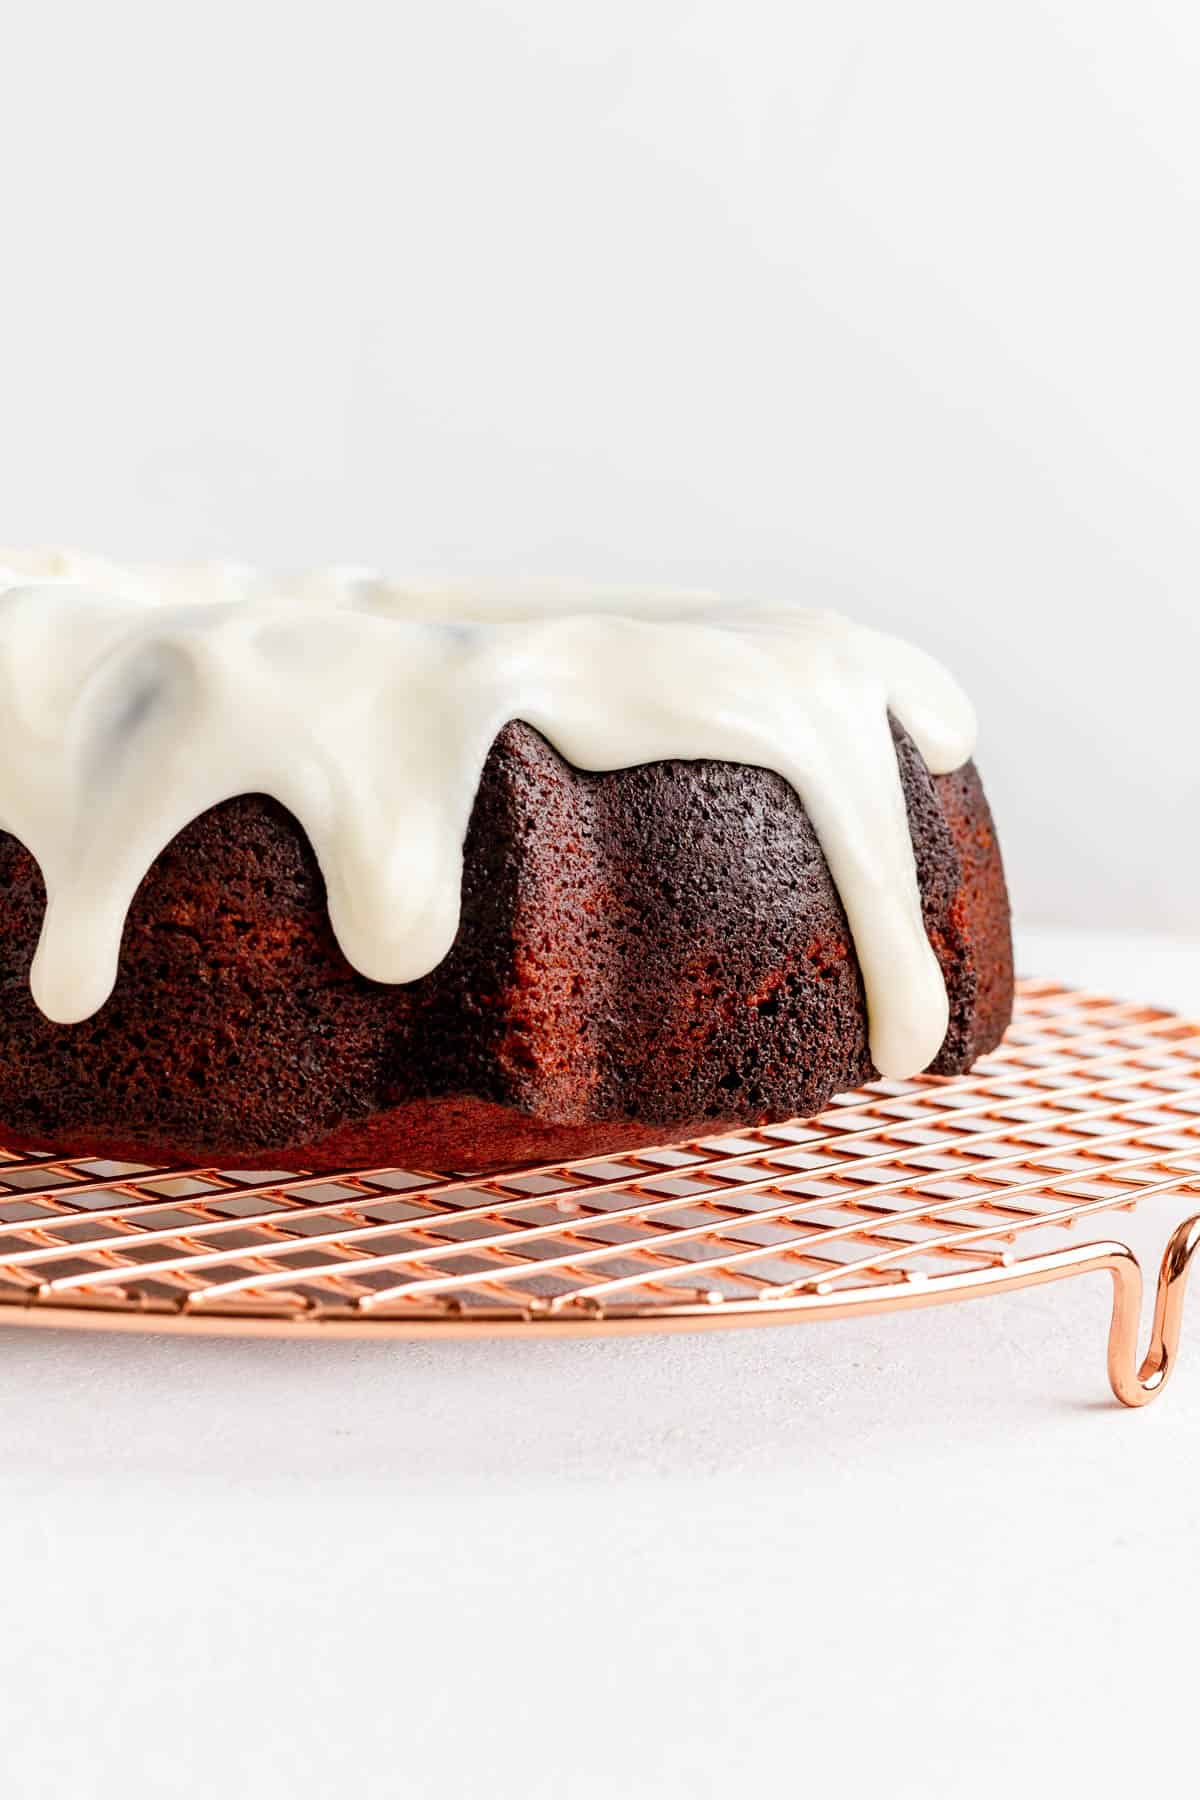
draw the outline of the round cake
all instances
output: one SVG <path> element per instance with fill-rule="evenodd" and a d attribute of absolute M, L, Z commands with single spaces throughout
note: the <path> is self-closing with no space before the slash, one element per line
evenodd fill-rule
<path fill-rule="evenodd" d="M 829 613 L 641 591 L 488 592 L 404 586 L 353 570 L 283 580 L 236 568 L 124 570 L 74 556 L 0 555 L 0 702 L 7 752 L 0 779 L 0 1136 L 6 1144 L 141 1162 L 282 1168 L 479 1168 L 568 1158 L 811 1113 L 875 1075 L 958 1074 L 1000 1039 L 1012 1009 L 1008 896 L 992 822 L 973 762 L 974 715 L 950 677 L 921 652 Z"/>

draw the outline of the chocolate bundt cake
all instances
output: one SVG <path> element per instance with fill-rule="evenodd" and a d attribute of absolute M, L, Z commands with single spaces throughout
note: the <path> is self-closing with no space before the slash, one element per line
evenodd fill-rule
<path fill-rule="evenodd" d="M 0 1135 L 8 1144 L 145 1161 L 257 1166 L 470 1168 L 570 1157 L 812 1112 L 876 1074 L 959 1073 L 998 1041 L 1011 1015 L 1012 973 L 1007 896 L 991 818 L 969 751 L 971 715 L 947 676 L 915 652 L 823 614 L 715 612 L 714 603 L 590 597 L 548 617 L 542 600 L 492 601 L 484 612 L 348 574 L 282 591 L 238 571 L 130 575 L 97 566 L 4 558 L 0 598 L 0 704 L 9 725 L 10 767 L 0 786 Z"/>

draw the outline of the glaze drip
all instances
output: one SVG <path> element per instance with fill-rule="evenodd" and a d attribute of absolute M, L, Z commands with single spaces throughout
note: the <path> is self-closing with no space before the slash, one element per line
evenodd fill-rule
<path fill-rule="evenodd" d="M 958 768 L 974 749 L 971 705 L 944 669 L 915 648 L 824 611 L 732 605 L 711 595 L 625 590 L 415 588 L 352 569 L 279 579 L 236 567 L 127 569 L 64 554 L 0 554 L 0 711 L 7 750 L 0 771 L 0 825 L 23 842 L 41 866 L 48 903 L 30 980 L 35 1001 L 51 1020 L 70 1024 L 96 1013 L 113 990 L 127 909 L 150 864 L 183 826 L 213 805 L 244 793 L 267 793 L 289 809 L 307 832 L 324 874 L 332 926 L 349 963 L 371 979 L 394 984 L 422 977 L 446 955 L 458 931 L 463 841 L 485 759 L 498 730 L 515 718 L 534 726 L 575 766 L 596 772 L 664 759 L 708 758 L 761 765 L 780 773 L 803 799 L 843 901 L 867 991 L 872 1059 L 884 1076 L 908 1077 L 934 1060 L 949 1018 L 944 982 L 924 930 L 915 864 L 887 713 L 899 718 L 934 774 Z"/>

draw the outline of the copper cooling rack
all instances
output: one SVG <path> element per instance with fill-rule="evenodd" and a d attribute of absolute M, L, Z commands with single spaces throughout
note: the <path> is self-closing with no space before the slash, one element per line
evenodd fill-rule
<path fill-rule="evenodd" d="M 155 1168 L 0 1152 L 0 1323 L 212 1332 L 419 1336 L 590 1333 L 781 1323 L 934 1304 L 1100 1271 L 1113 1281 L 1108 1377 L 1119 1400 L 1140 1406 L 1164 1387 L 1177 1345 L 1186 1269 L 1200 1237 L 1200 1218 L 1177 1226 L 1162 1263 L 1149 1353 L 1139 1367 L 1136 1347 L 1143 1278 L 1134 1253 L 1120 1241 L 1062 1242 L 1064 1229 L 1149 1198 L 1200 1196 L 1200 1027 L 1167 1011 L 1036 981 L 1021 984 L 1015 1021 L 1002 1046 L 965 1078 L 881 1082 L 838 1099 L 820 1116 L 685 1144 L 469 1177 L 362 1168 L 332 1175 Z"/>

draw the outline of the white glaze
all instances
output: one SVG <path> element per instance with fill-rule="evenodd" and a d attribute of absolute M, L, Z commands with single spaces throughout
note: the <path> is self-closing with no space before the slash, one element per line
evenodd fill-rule
<path fill-rule="evenodd" d="M 30 980 L 36 1001 L 50 1019 L 69 1024 L 93 1014 L 112 992 L 127 906 L 156 855 L 186 823 L 217 802 L 247 792 L 274 795 L 305 827 L 326 878 L 331 922 L 349 962 L 379 982 L 406 982 L 427 973 L 449 951 L 458 927 L 464 834 L 488 748 L 508 720 L 528 721 L 578 767 L 601 771 L 667 758 L 717 758 L 774 768 L 803 797 L 846 909 L 869 999 L 871 1056 L 885 1076 L 908 1077 L 937 1055 L 949 1017 L 944 984 L 923 927 L 913 854 L 887 713 L 899 717 L 934 773 L 957 768 L 974 748 L 973 709 L 951 678 L 926 654 L 825 611 L 729 605 L 710 595 L 617 590 L 415 588 L 350 569 L 279 579 L 234 566 L 130 570 L 60 553 L 0 553 L 0 825 L 23 841 L 41 866 L 49 901 Z"/>

